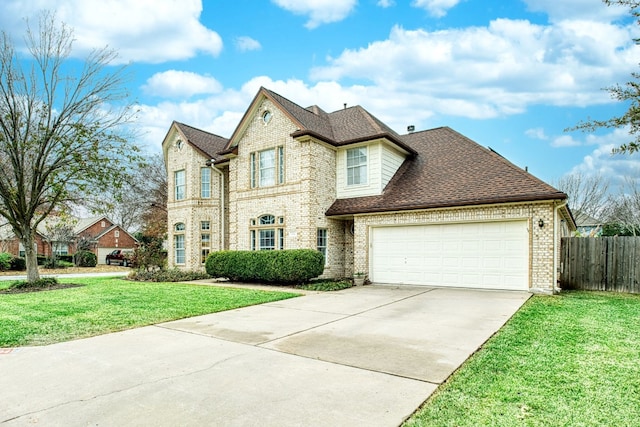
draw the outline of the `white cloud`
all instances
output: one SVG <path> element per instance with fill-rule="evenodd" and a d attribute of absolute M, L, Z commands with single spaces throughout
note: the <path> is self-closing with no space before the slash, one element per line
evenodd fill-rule
<path fill-rule="evenodd" d="M 205 76 L 190 72 L 173 70 L 167 71 L 155 74 L 147 80 L 146 84 L 142 86 L 143 91 L 149 95 L 158 96 L 166 98 L 188 98 L 194 95 L 209 94 L 214 94 L 220 92 L 222 88 L 221 84 L 214 78 L 209 76 Z"/>
<path fill-rule="evenodd" d="M 201 53 L 217 57 L 223 46 L 220 36 L 200 23 L 199 18 L 202 11 L 201 0 L 138 0 L 129 2 L 94 0 L 68 0 L 32 1 L 8 0 L 0 3 L 0 27 L 5 28 L 5 23 L 13 31 L 16 40 L 22 40 L 23 29 L 16 25 L 17 18 L 27 17 L 34 23 L 40 10 L 44 9 L 55 10 L 57 19 L 74 28 L 76 54 L 82 54 L 92 49 L 107 46 L 118 50 L 120 63 L 136 62 L 159 63 L 167 61 L 189 59 Z"/>
<path fill-rule="evenodd" d="M 610 189 L 611 193 L 616 193 L 624 183 L 626 178 L 640 175 L 640 153 L 636 153 L 632 155 L 615 155 L 611 153 L 613 149 L 630 140 L 630 136 L 627 129 L 615 129 L 609 132 L 596 135 L 594 134 L 589 134 L 585 136 L 583 141 L 574 140 L 580 145 L 585 146 L 594 146 L 593 150 L 582 158 L 581 162 L 573 167 L 566 175 L 574 173 L 580 173 L 587 176 L 594 176 L 598 175 L 610 180 L 611 184 Z"/>
<path fill-rule="evenodd" d="M 396 4 L 394 0 L 378 0 L 377 5 L 378 6 L 384 8 L 388 8 L 394 6 Z"/>
<path fill-rule="evenodd" d="M 331 23 L 340 21 L 346 18 L 356 6 L 358 0 L 271 0 L 278 6 L 295 14 L 302 15 L 308 15 L 309 19 L 305 25 L 309 29 L 313 29 L 323 24 Z"/>
<path fill-rule="evenodd" d="M 636 69 L 640 48 L 633 43 L 629 28 L 606 23 L 566 21 L 552 26 L 536 25 L 524 20 L 497 19 L 485 27 L 473 27 L 438 31 L 408 30 L 395 26 L 388 39 L 370 43 L 367 47 L 355 50 L 347 49 L 337 57 L 328 59 L 328 66 L 312 68 L 311 77 L 317 81 L 352 79 L 380 91 L 386 91 L 386 99 L 398 98 L 423 101 L 414 108 L 428 108 L 439 113 L 472 118 L 487 118 L 522 113 L 531 105 L 579 106 L 608 103 L 611 97 L 600 88 L 625 79 Z"/>
<path fill-rule="evenodd" d="M 533 128 L 525 131 L 525 135 L 529 137 L 529 138 L 541 140 L 546 140 L 548 139 L 543 128 Z"/>
<path fill-rule="evenodd" d="M 411 6 L 424 9 L 431 15 L 438 18 L 445 16 L 448 10 L 456 6 L 461 0 L 413 0 Z"/>
<path fill-rule="evenodd" d="M 250 37 L 246 36 L 240 36 L 235 39 L 235 45 L 238 50 L 243 52 L 247 51 L 260 50 L 262 46 L 258 41 Z"/>
<path fill-rule="evenodd" d="M 550 145 L 553 147 L 573 147 L 583 145 L 581 141 L 574 139 L 572 136 L 568 135 L 564 135 L 554 138 Z"/>

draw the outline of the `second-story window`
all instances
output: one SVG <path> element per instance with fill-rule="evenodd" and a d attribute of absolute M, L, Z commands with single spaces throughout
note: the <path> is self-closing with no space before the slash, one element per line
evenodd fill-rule
<path fill-rule="evenodd" d="M 359 147 L 347 150 L 347 185 L 359 185 L 367 183 L 367 147 Z"/>
<path fill-rule="evenodd" d="M 203 167 L 205 168 L 201 168 L 200 178 L 201 184 L 201 193 L 200 198 L 211 198 L 211 169 L 207 167 Z"/>
<path fill-rule="evenodd" d="M 251 186 L 254 187 L 266 187 L 284 183 L 285 179 L 285 170 L 284 147 L 279 146 L 275 148 L 252 153 L 251 152 L 250 159 Z"/>
<path fill-rule="evenodd" d="M 186 195 L 186 179 L 185 170 L 174 171 L 175 191 L 175 200 L 181 200 L 185 199 Z"/>

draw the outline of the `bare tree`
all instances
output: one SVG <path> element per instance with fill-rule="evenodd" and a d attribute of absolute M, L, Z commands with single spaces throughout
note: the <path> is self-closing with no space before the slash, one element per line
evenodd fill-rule
<path fill-rule="evenodd" d="M 600 175 L 586 175 L 580 172 L 566 175 L 559 179 L 555 186 L 562 191 L 567 194 L 569 206 L 576 215 L 580 213 L 598 219 L 604 214 L 607 208 L 609 182 Z"/>
<path fill-rule="evenodd" d="M 162 223 L 162 217 L 166 226 L 167 175 L 162 154 L 154 154 L 144 159 L 138 168 L 130 170 L 125 183 L 120 189 L 110 187 L 100 199 L 100 203 L 93 206 L 92 211 L 97 214 L 106 215 L 129 232 L 144 231 L 150 227 L 157 228 L 158 222 Z"/>
<path fill-rule="evenodd" d="M 618 226 L 624 233 L 636 236 L 640 233 L 640 181 L 634 177 L 627 177 L 619 195 L 611 198 L 610 207 L 607 217 L 607 222 Z"/>
<path fill-rule="evenodd" d="M 50 215 L 44 223 L 45 232 L 44 235 L 44 239 L 49 243 L 50 249 L 50 264 L 51 268 L 56 268 L 57 253 L 61 246 L 68 248 L 69 244 L 75 240 L 75 227 L 77 223 L 77 219 L 65 212 L 62 212 L 55 215 Z"/>
<path fill-rule="evenodd" d="M 57 207 L 67 204 L 78 203 L 95 189 L 117 184 L 128 164 L 136 160 L 137 149 L 128 144 L 126 126 L 134 116 L 125 88 L 126 76 L 124 68 L 110 69 L 109 65 L 116 57 L 116 52 L 105 48 L 95 50 L 88 55 L 79 69 L 77 63 L 71 61 L 73 31 L 64 24 L 57 24 L 54 14 L 45 12 L 40 16 L 38 30 L 34 32 L 28 22 L 25 40 L 28 54 L 21 56 L 6 31 L 0 34 L 0 170 L 0 215 L 5 217 L 24 246 L 28 281 L 32 282 L 39 279 L 36 254 L 33 245 L 36 227 Z"/>

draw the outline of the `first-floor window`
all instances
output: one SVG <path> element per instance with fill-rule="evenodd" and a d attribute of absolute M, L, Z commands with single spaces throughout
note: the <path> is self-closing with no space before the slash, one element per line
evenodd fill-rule
<path fill-rule="evenodd" d="M 174 258 L 175 264 L 185 264 L 186 259 L 185 258 L 185 238 L 184 234 L 175 234 L 174 237 Z M 176 223 L 173 229 L 177 232 L 183 232 L 186 228 L 185 223 Z"/>
<path fill-rule="evenodd" d="M 327 262 L 327 250 L 328 238 L 327 229 L 322 228 L 318 228 L 317 231 L 317 250 L 323 254 L 325 261 L 325 265 Z"/>
<path fill-rule="evenodd" d="M 264 229 L 259 231 L 259 250 L 275 250 L 275 229 Z"/>
<path fill-rule="evenodd" d="M 185 264 L 185 236 L 181 234 L 182 235 L 174 235 L 175 260 L 175 264 Z"/>
<path fill-rule="evenodd" d="M 208 233 L 202 233 L 201 236 L 201 262 L 204 264 L 210 252 L 211 242 L 210 234 Z"/>
<path fill-rule="evenodd" d="M 284 228 L 280 227 L 276 227 L 276 218 L 272 215 L 264 215 L 255 220 L 251 220 L 252 229 L 250 230 L 251 240 L 251 250 L 280 250 L 284 249 Z M 285 220 L 281 217 L 278 217 L 278 225 L 283 225 Z"/>
<path fill-rule="evenodd" d="M 53 244 L 53 248 L 55 255 L 67 255 L 68 253 L 68 245 L 65 243 L 60 242 L 56 242 Z"/>

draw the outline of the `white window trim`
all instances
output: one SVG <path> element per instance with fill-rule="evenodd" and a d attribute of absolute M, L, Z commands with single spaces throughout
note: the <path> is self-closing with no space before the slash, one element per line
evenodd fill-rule
<path fill-rule="evenodd" d="M 174 171 L 174 197 L 176 201 L 186 199 L 186 172 L 183 168 L 182 170 Z M 178 177 L 181 177 L 181 183 L 178 182 Z"/>
<path fill-rule="evenodd" d="M 369 154 L 369 150 L 367 146 L 363 146 L 361 147 L 355 147 L 347 149 L 345 153 L 345 180 L 347 187 L 365 186 L 368 184 L 369 166 L 370 157 Z M 364 155 L 365 161 L 356 165 L 349 165 L 349 152 L 353 152 L 355 150 L 364 150 Z M 350 176 L 349 171 L 357 168 L 364 168 L 364 178 L 360 177 L 360 182 L 354 183 L 349 183 Z"/>
<path fill-rule="evenodd" d="M 202 167 L 200 170 L 200 198 L 207 199 L 211 198 L 212 189 L 211 180 L 211 169 L 207 167 Z M 203 175 L 206 170 L 208 176 L 205 178 Z M 206 194 L 204 193 L 206 188 Z"/>

